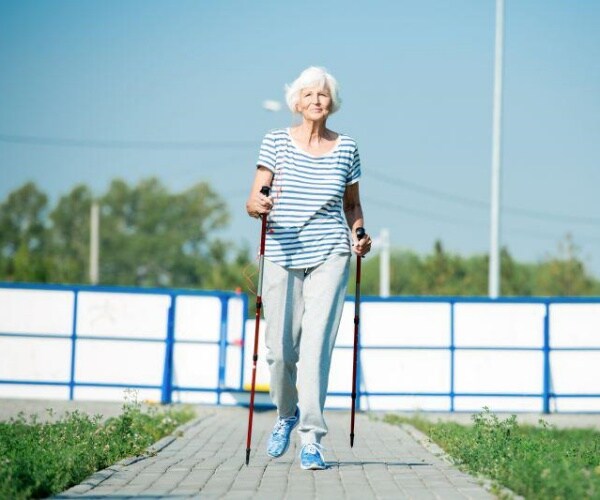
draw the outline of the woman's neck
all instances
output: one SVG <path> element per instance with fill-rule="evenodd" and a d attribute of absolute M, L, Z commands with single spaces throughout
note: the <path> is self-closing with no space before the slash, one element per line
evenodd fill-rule
<path fill-rule="evenodd" d="M 326 127 L 326 121 L 311 121 L 303 119 L 302 123 L 297 127 L 294 128 L 294 136 L 296 137 L 305 144 L 310 145 L 318 145 L 324 140 L 331 140 L 331 132 Z"/>

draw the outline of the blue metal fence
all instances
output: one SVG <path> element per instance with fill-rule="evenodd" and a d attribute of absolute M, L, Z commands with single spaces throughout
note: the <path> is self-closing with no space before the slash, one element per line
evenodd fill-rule
<path fill-rule="evenodd" d="M 414 396 L 437 397 L 450 397 L 450 411 L 455 412 L 455 397 L 541 398 L 543 413 L 551 413 L 551 401 L 560 398 L 600 398 L 600 392 L 586 393 L 558 393 L 552 389 L 550 352 L 570 351 L 575 352 L 587 352 L 600 351 L 600 347 L 596 346 L 561 347 L 552 347 L 549 323 L 550 314 L 549 309 L 552 304 L 600 304 L 600 297 L 561 297 L 551 298 L 529 297 L 511 297 L 492 299 L 480 297 L 436 297 L 406 296 L 385 298 L 373 297 L 363 297 L 360 302 L 417 303 L 446 303 L 450 305 L 450 344 L 444 347 L 432 346 L 397 345 L 393 346 L 364 346 L 359 343 L 359 361 L 361 351 L 372 349 L 417 350 L 448 350 L 450 354 L 450 388 L 448 392 L 385 392 L 363 391 L 357 386 L 357 402 L 364 396 L 382 396 L 399 397 Z M 543 331 L 543 345 L 539 347 L 471 346 L 467 347 L 460 347 L 455 344 L 455 330 L 454 311 L 457 303 L 504 304 L 542 304 L 545 308 Z M 543 353 L 543 383 L 540 392 L 527 393 L 521 392 L 514 393 L 486 392 L 455 392 L 455 358 L 457 351 L 470 351 L 535 351 Z M 336 392 L 329 395 L 342 396 L 350 396 L 350 392 Z M 353 301 L 353 297 L 347 297 L 347 301 Z M 600 324 L 598 334 L 600 346 Z M 351 348 L 351 346 L 342 346 L 342 348 Z"/>
<path fill-rule="evenodd" d="M 99 387 L 153 389 L 160 390 L 162 403 L 171 403 L 174 391 L 207 392 L 216 394 L 216 401 L 220 404 L 222 393 L 243 393 L 245 328 L 238 335 L 242 340 L 240 354 L 241 377 L 237 387 L 226 386 L 227 348 L 233 345 L 228 339 L 229 299 L 234 297 L 243 299 L 243 312 L 247 311 L 247 296 L 228 292 L 212 292 L 171 289 L 146 289 L 127 287 L 49 285 L 0 283 L 0 289 L 66 291 L 74 293 L 72 328 L 71 334 L 52 334 L 0 332 L 0 337 L 68 339 L 71 344 L 69 380 L 59 381 L 0 379 L 0 384 L 55 386 L 68 386 L 70 399 L 74 398 L 75 387 Z M 362 391 L 359 383 L 357 389 L 357 403 L 363 397 L 378 396 L 401 397 L 412 396 L 435 397 L 450 397 L 450 411 L 455 411 L 455 398 L 460 397 L 541 398 L 543 411 L 548 414 L 551 410 L 551 401 L 557 398 L 600 398 L 600 393 L 558 393 L 553 390 L 551 378 L 551 352 L 556 351 L 600 351 L 600 347 L 594 346 L 562 347 L 552 347 L 549 317 L 551 304 L 600 304 L 600 298 L 506 298 L 496 299 L 460 297 L 395 297 L 384 299 L 373 297 L 364 297 L 362 302 L 417 303 L 444 303 L 450 305 L 450 340 L 447 346 L 418 346 L 413 345 L 375 346 L 359 345 L 359 361 L 361 352 L 374 349 L 415 350 L 439 350 L 448 351 L 450 355 L 450 387 L 448 392 L 386 392 Z M 101 337 L 77 334 L 78 297 L 81 291 L 138 294 L 151 294 L 171 297 L 168 311 L 167 330 L 163 339 L 136 337 Z M 463 303 L 506 304 L 542 304 L 545 309 L 543 328 L 543 345 L 538 347 L 472 346 L 457 346 L 455 342 L 455 306 Z M 76 349 L 79 340 L 99 340 L 161 342 L 165 343 L 162 385 L 94 382 L 76 381 Z M 538 393 L 455 392 L 456 353 L 467 350 L 482 351 L 532 351 L 541 352 L 543 357 L 543 384 Z M 177 340 L 175 336 L 176 298 L 184 295 L 218 297 L 221 301 L 221 325 L 218 341 L 196 340 Z M 219 355 L 217 385 L 213 387 L 203 386 L 183 386 L 173 383 L 175 343 L 213 344 L 218 346 Z M 331 396 L 350 396 L 349 392 L 330 392 Z M 352 346 L 336 346 L 343 350 Z"/>
<path fill-rule="evenodd" d="M 220 403 L 220 394 L 225 390 L 225 352 L 230 343 L 227 338 L 228 304 L 230 298 L 239 298 L 244 302 L 243 310 L 247 310 L 247 296 L 231 292 L 194 291 L 182 289 L 149 289 L 130 287 L 47 285 L 20 283 L 0 283 L 0 289 L 51 291 L 65 291 L 74 293 L 73 306 L 72 330 L 70 334 L 19 333 L 0 331 L 0 337 L 54 339 L 70 340 L 71 346 L 69 380 L 61 381 L 28 380 L 20 379 L 0 379 L 0 384 L 21 385 L 56 386 L 69 388 L 69 399 L 73 400 L 76 387 L 151 389 L 161 390 L 161 403 L 171 403 L 174 391 L 188 391 L 215 392 Z M 168 310 L 167 327 L 164 339 L 137 337 L 80 335 L 77 330 L 78 310 L 78 300 L 80 292 L 104 292 L 114 294 L 141 294 L 167 296 L 171 299 Z M 127 383 L 85 382 L 76 380 L 76 349 L 79 340 L 97 340 L 123 342 L 156 342 L 165 344 L 164 365 L 161 385 Z M 222 307 L 220 337 L 218 341 L 196 340 L 175 340 L 175 324 L 176 298 L 182 296 L 219 297 Z M 173 359 L 175 342 L 182 344 L 213 344 L 219 346 L 218 383 L 217 387 L 205 387 L 201 386 L 187 387 L 176 385 L 173 381 L 174 366 Z M 239 356 L 243 356 L 243 348 Z M 239 337 L 244 337 L 241 331 Z M 245 324 L 242 318 L 241 325 Z"/>

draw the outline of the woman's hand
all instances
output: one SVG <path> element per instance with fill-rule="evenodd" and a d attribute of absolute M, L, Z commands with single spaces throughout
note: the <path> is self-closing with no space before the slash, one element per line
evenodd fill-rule
<path fill-rule="evenodd" d="M 364 256 L 370 251 L 371 247 L 372 241 L 369 235 L 365 233 L 361 239 L 359 240 L 356 234 L 356 230 L 364 227 L 364 221 L 362 209 L 360 201 L 358 181 L 346 187 L 343 200 L 344 210 L 348 225 L 351 229 L 352 243 L 353 251 L 359 256 Z"/>
<path fill-rule="evenodd" d="M 262 166 L 258 166 L 252 188 L 246 204 L 247 213 L 252 217 L 257 218 L 270 212 L 273 206 L 273 199 L 261 193 L 261 189 L 265 186 L 271 186 L 273 174 L 266 168 Z"/>
<path fill-rule="evenodd" d="M 270 212 L 273 206 L 273 202 L 272 198 L 268 197 L 258 191 L 251 194 L 246 203 L 246 208 L 247 212 L 251 217 L 258 218 L 260 215 L 267 214 Z"/>
<path fill-rule="evenodd" d="M 366 234 L 359 240 L 357 237 L 355 232 L 352 233 L 353 245 L 353 252 L 359 256 L 364 256 L 371 250 L 372 240 L 370 236 Z"/>

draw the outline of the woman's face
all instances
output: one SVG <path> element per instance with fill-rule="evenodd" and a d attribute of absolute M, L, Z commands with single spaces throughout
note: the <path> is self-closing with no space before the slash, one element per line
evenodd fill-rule
<path fill-rule="evenodd" d="M 310 87 L 302 89 L 300 93 L 297 108 L 298 112 L 302 114 L 305 119 L 313 121 L 318 121 L 325 120 L 330 113 L 332 100 L 328 87 L 322 87 Z"/>

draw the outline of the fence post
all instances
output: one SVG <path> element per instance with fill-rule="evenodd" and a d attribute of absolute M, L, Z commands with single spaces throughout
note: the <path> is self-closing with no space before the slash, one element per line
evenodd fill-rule
<path fill-rule="evenodd" d="M 455 411 L 455 367 L 455 335 L 454 329 L 455 325 L 454 318 L 455 306 L 455 302 L 451 300 L 450 305 L 450 347 L 449 345 L 450 354 L 450 411 L 453 412 Z"/>
<path fill-rule="evenodd" d="M 161 400 L 161 404 L 170 404 L 172 401 L 172 395 L 173 387 L 172 383 L 173 379 L 173 355 L 174 339 L 175 317 L 176 298 L 175 295 L 171 295 L 171 302 L 168 313 L 167 329 L 165 343 L 165 357 L 163 373 Z"/>
<path fill-rule="evenodd" d="M 74 398 L 75 375 L 76 355 L 77 329 L 78 303 L 78 290 L 74 289 L 73 316 L 71 338 L 71 364 L 70 369 L 69 392 L 69 400 L 73 400 Z"/>
<path fill-rule="evenodd" d="M 550 414 L 551 385 L 550 380 L 551 376 L 550 365 L 550 343 L 549 320 L 549 302 L 545 302 L 544 329 L 544 334 L 543 357 L 544 361 L 543 368 L 544 366 L 543 381 L 543 414 Z"/>
<path fill-rule="evenodd" d="M 221 320 L 220 327 L 219 350 L 219 361 L 217 395 L 217 404 L 220 404 L 221 400 L 221 395 L 222 389 L 225 385 L 226 359 L 227 352 L 228 314 L 229 296 L 221 296 Z"/>
<path fill-rule="evenodd" d="M 246 328 L 246 324 L 248 311 L 248 300 L 247 295 L 244 294 L 242 295 L 243 307 L 242 329 L 241 336 L 240 363 L 240 376 L 239 389 L 243 390 L 244 385 L 245 355 Z"/>

